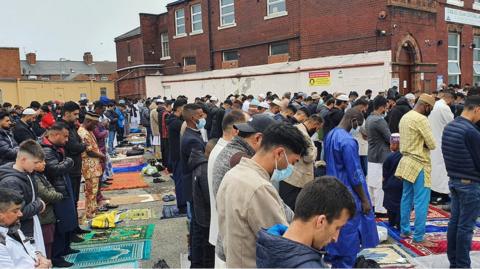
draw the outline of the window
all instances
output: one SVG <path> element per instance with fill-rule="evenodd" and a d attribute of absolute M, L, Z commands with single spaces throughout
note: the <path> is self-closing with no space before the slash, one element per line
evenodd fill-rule
<path fill-rule="evenodd" d="M 286 41 L 284 42 L 282 42 L 274 43 L 270 45 L 269 54 L 270 56 L 279 55 L 289 54 L 289 49 L 288 42 Z"/>
<path fill-rule="evenodd" d="M 461 72 L 460 67 L 460 35 L 457 33 L 449 33 L 448 36 L 448 83 L 451 84 L 459 84 Z"/>
<path fill-rule="evenodd" d="M 224 62 L 231 61 L 238 61 L 239 58 L 238 51 L 234 50 L 236 51 L 227 51 L 223 52 L 223 60 Z"/>
<path fill-rule="evenodd" d="M 475 46 L 473 50 L 473 62 L 474 80 L 474 84 L 480 82 L 480 36 L 474 36 L 473 41 L 474 46 Z"/>
<path fill-rule="evenodd" d="M 103 87 L 101 88 L 100 89 L 100 95 L 103 96 L 107 96 L 107 88 Z"/>
<path fill-rule="evenodd" d="M 203 32 L 202 23 L 202 17 L 201 4 L 191 5 L 191 15 L 192 29 L 192 33 L 198 33 Z"/>
<path fill-rule="evenodd" d="M 185 57 L 184 60 L 184 66 L 189 66 L 196 65 L 196 58 L 194 57 Z"/>
<path fill-rule="evenodd" d="M 185 35 L 186 31 L 185 28 L 185 14 L 184 9 L 179 9 L 175 11 L 176 33 L 177 36 L 184 35 Z"/>
<path fill-rule="evenodd" d="M 100 79 L 102 81 L 108 81 L 109 77 L 108 79 L 108 76 L 104 75 L 102 75 Z"/>
<path fill-rule="evenodd" d="M 235 23 L 235 15 L 234 4 L 234 0 L 219 0 L 220 2 L 220 25 L 223 26 L 234 25 Z"/>
<path fill-rule="evenodd" d="M 168 33 L 167 34 L 166 32 L 161 34 L 161 38 L 162 54 L 162 58 L 169 58 L 170 56 L 169 48 L 169 44 Z"/>
<path fill-rule="evenodd" d="M 269 16 L 277 14 L 285 14 L 286 12 L 286 5 L 285 0 L 267 0 L 267 15 Z"/>

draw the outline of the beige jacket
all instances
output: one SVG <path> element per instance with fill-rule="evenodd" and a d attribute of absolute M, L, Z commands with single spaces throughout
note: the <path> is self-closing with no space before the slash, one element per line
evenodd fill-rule
<path fill-rule="evenodd" d="M 282 224 L 287 225 L 287 219 L 283 203 L 278 193 L 270 181 L 270 174 L 254 161 L 243 157 L 239 164 L 230 170 L 225 176 L 219 188 L 216 199 L 219 219 L 219 236 L 223 241 L 223 247 L 226 258 L 226 268 L 252 268 L 256 267 L 256 247 L 257 233 L 263 228 L 269 228 L 276 224 Z"/>
<path fill-rule="evenodd" d="M 285 182 L 298 188 L 302 188 L 309 182 L 314 180 L 314 165 L 317 155 L 317 149 L 312 141 L 304 124 L 299 124 L 295 126 L 300 130 L 307 142 L 308 146 L 306 155 L 302 158 L 295 164 L 293 173 L 289 178 L 285 180 Z"/>
<path fill-rule="evenodd" d="M 152 135 L 155 136 L 160 136 L 159 123 L 157 107 L 154 103 L 153 105 L 150 106 L 150 124 L 152 131 Z"/>

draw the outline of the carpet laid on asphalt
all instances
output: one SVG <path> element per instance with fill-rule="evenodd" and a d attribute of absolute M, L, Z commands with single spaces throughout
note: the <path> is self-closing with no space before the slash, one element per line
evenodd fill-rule
<path fill-rule="evenodd" d="M 136 241 L 117 243 L 106 245 L 95 245 L 79 246 L 77 249 L 81 251 L 78 253 L 69 255 L 65 257 L 67 261 L 74 263 L 77 268 L 88 268 L 119 264 L 120 263 L 137 261 L 135 260 L 149 259 L 151 252 L 151 240 L 143 240 L 141 241 Z"/>
<path fill-rule="evenodd" d="M 146 188 L 150 186 L 144 181 L 144 180 L 140 172 L 131 172 L 129 173 L 123 173 L 115 174 L 113 177 L 112 185 L 110 185 L 104 188 L 102 188 L 102 191 L 121 190 L 125 189 Z"/>
<path fill-rule="evenodd" d="M 131 241 L 151 239 L 154 231 L 155 226 L 153 223 L 148 225 L 134 226 L 119 227 L 107 229 L 101 229 L 93 230 L 89 233 L 82 236 L 85 241 L 80 243 L 74 244 L 74 249 L 77 246 L 87 245 L 102 244 L 106 244 Z"/>

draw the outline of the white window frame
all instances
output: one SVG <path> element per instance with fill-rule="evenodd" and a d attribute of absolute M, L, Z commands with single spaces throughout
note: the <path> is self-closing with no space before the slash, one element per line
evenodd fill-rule
<path fill-rule="evenodd" d="M 160 34 L 161 42 L 161 44 L 162 56 L 160 60 L 166 60 L 171 59 L 170 55 L 169 42 L 168 32 L 164 32 Z M 165 45 L 166 43 L 166 47 Z"/>
<path fill-rule="evenodd" d="M 190 35 L 202 34 L 203 32 L 203 24 L 202 11 L 202 7 L 200 3 L 199 4 L 195 4 L 191 6 L 190 11 L 191 9 L 191 27 L 192 31 Z M 196 6 L 200 7 L 200 11 L 196 13 L 195 14 L 193 10 L 195 6 L 196 8 Z M 195 30 L 194 27 L 195 24 L 200 24 L 200 28 L 199 30 Z M 195 15 L 199 15 L 200 16 L 200 20 L 195 21 L 194 18 Z"/>
<path fill-rule="evenodd" d="M 480 10 L 480 0 L 474 0 L 472 7 L 474 10 Z"/>
<path fill-rule="evenodd" d="M 464 1 L 462 0 L 446 0 L 446 3 L 452 5 L 458 6 L 460 7 L 464 7 Z"/>
<path fill-rule="evenodd" d="M 448 43 L 448 48 L 456 48 L 457 50 L 457 55 L 456 60 L 450 60 L 449 58 L 448 62 L 449 66 L 452 62 L 453 63 L 458 65 L 459 72 L 457 73 L 449 73 L 448 70 L 450 68 L 447 68 L 448 76 L 449 78 L 451 77 L 456 77 L 455 81 L 457 82 L 453 83 L 449 80 L 448 83 L 451 84 L 459 84 L 460 80 L 461 71 L 460 66 L 460 33 L 451 33 L 451 32 L 447 34 L 449 35 L 453 35 L 452 34 L 456 35 L 457 39 L 457 43 L 456 46 L 453 46 Z M 449 37 L 447 41 L 450 39 Z"/>
<path fill-rule="evenodd" d="M 235 1 L 234 1 L 230 4 L 222 5 L 222 1 L 224 0 L 219 0 L 219 9 L 220 23 L 219 21 L 220 27 L 219 25 L 218 30 L 234 27 L 236 26 L 235 9 Z M 222 18 L 229 15 L 233 15 L 233 22 L 227 23 L 228 24 L 223 24 L 223 20 Z M 233 12 L 228 13 L 224 14 L 222 13 L 222 9 L 229 6 L 233 6 Z"/>
<path fill-rule="evenodd" d="M 223 51 L 222 56 L 222 61 L 225 62 L 231 62 L 238 61 L 239 59 L 238 50 L 230 50 L 228 51 Z M 225 60 L 225 54 L 230 52 L 236 52 L 237 56 L 237 59 L 235 60 Z"/>
<path fill-rule="evenodd" d="M 264 17 L 264 20 L 267 20 L 280 17 L 287 16 L 288 14 L 286 2 L 286 0 L 267 0 L 266 6 L 267 12 L 267 16 Z M 285 10 L 272 13 L 270 13 L 270 6 L 276 4 L 281 3 L 283 2 L 285 6 Z"/>
<path fill-rule="evenodd" d="M 474 79 L 473 83 L 474 82 L 476 77 L 479 82 L 480 80 L 480 60 L 479 58 L 476 62 L 475 59 L 475 55 L 476 53 L 480 53 L 480 46 L 478 47 L 473 48 L 473 73 Z M 478 39 L 480 42 L 480 35 L 474 35 L 473 38 L 473 44 L 476 44 L 475 39 Z M 479 2 L 480 2 L 479 0 L 475 0 Z M 478 43 L 480 43 L 479 41 Z M 477 72 L 478 70 L 478 74 Z"/>
<path fill-rule="evenodd" d="M 185 16 L 185 9 L 182 8 L 180 9 L 175 10 L 175 31 L 176 35 L 175 38 L 183 37 L 187 35 L 186 31 Z M 183 25 L 184 31 L 183 33 L 179 33 L 178 31 L 179 27 L 182 27 Z M 178 13 L 179 11 L 183 11 L 183 17 L 179 17 Z M 179 24 L 179 20 L 182 20 L 183 18 L 183 24 Z"/>

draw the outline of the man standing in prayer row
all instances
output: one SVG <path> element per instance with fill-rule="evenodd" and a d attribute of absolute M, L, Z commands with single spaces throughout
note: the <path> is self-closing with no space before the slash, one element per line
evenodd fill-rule
<path fill-rule="evenodd" d="M 403 180 L 403 191 L 401 203 L 401 219 L 400 224 L 402 237 L 407 237 L 411 235 L 410 223 L 410 219 L 412 208 L 415 207 L 415 216 L 413 242 L 428 247 L 436 246 L 431 242 L 424 238 L 426 221 L 430 197 L 431 177 L 431 168 L 430 151 L 436 148 L 435 141 L 431 128 L 427 118 L 436 103 L 434 97 L 426 94 L 422 94 L 419 99 L 413 110 L 404 115 L 400 122 L 399 126 L 401 139 L 400 142 L 400 151 L 403 156 L 396 171 L 395 176 Z"/>
<path fill-rule="evenodd" d="M 359 128 L 364 123 L 363 113 L 356 109 L 350 109 L 345 114 L 338 127 L 330 131 L 325 140 L 325 160 L 327 164 L 327 175 L 336 177 L 346 186 L 354 197 L 356 208 L 356 213 L 341 230 L 340 235 L 337 242 L 330 244 L 326 247 L 327 255 L 325 261 L 332 263 L 332 268 L 352 268 L 355 262 L 357 255 L 362 248 L 371 248 L 376 246 L 379 241 L 372 207 L 368 193 L 368 189 L 361 165 L 358 150 L 358 144 L 349 132 L 353 129 Z"/>

